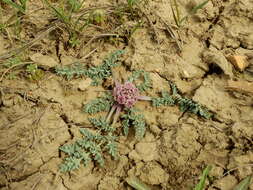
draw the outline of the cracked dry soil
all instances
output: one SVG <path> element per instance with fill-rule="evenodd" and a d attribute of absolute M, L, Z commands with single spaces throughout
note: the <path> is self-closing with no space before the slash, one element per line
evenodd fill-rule
<path fill-rule="evenodd" d="M 182 114 L 176 106 L 154 108 L 147 102 L 137 102 L 137 108 L 143 111 L 148 127 L 145 137 L 140 141 L 135 140 L 132 133 L 127 138 L 121 134 L 118 142 L 120 157 L 115 161 L 107 156 L 105 167 L 101 168 L 94 163 L 70 173 L 60 173 L 58 167 L 64 156 L 59 150 L 60 146 L 71 142 L 80 137 L 79 127 L 90 127 L 88 120 L 89 115 L 80 111 L 83 105 L 103 93 L 106 89 L 101 86 L 94 87 L 90 85 L 90 80 L 86 78 L 78 78 L 67 81 L 54 73 L 52 69 L 45 69 L 45 76 L 38 82 L 32 82 L 21 76 L 17 79 L 10 80 L 6 78 L 0 83 L 0 190 L 25 190 L 124 190 L 131 189 L 124 180 L 129 175 L 135 176 L 155 190 L 187 190 L 193 187 L 198 181 L 199 177 L 205 166 L 211 164 L 213 168 L 210 174 L 213 180 L 208 182 L 206 190 L 232 190 L 235 185 L 244 178 L 253 173 L 253 118 L 252 95 L 226 90 L 228 79 L 253 81 L 252 73 L 245 77 L 245 73 L 237 73 L 225 57 L 228 54 L 253 54 L 253 0 L 212 0 L 201 10 L 195 15 L 189 18 L 176 34 L 182 44 L 182 50 L 179 54 L 176 43 L 169 34 L 163 21 L 174 24 L 169 2 L 164 0 L 149 1 L 145 8 L 140 8 L 145 11 L 152 26 L 148 24 L 138 30 L 126 41 L 119 41 L 112 43 L 108 40 L 97 40 L 82 49 L 66 49 L 64 32 L 59 39 L 45 37 L 34 44 L 25 54 L 41 66 L 64 65 L 77 61 L 80 55 L 85 55 L 96 47 L 96 51 L 84 60 L 85 64 L 96 65 L 100 64 L 105 56 L 114 50 L 123 48 L 127 51 L 122 58 L 122 65 L 115 68 L 112 73 L 123 80 L 134 70 L 142 69 L 150 73 L 153 87 L 146 95 L 155 96 L 163 90 L 169 89 L 168 81 L 173 81 L 184 95 L 204 105 L 216 115 L 209 121 L 188 113 Z M 24 27 L 21 33 L 22 37 L 28 41 L 50 24 L 49 12 L 40 1 L 30 1 L 27 6 L 30 15 L 24 19 Z M 0 34 L 0 54 L 7 52 L 12 45 L 5 35 Z M 198 0 L 181 0 L 180 7 L 184 15 L 190 5 L 202 2 Z M 87 1 L 84 6 L 102 6 L 114 3 L 114 1 Z M 133 21 L 126 17 L 125 25 L 134 25 Z M 96 32 L 97 28 L 93 28 L 90 32 Z M 253 190 L 253 183 L 249 189 Z"/>

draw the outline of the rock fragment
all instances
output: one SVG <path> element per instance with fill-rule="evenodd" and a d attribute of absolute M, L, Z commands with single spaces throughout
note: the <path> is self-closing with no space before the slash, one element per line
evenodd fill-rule
<path fill-rule="evenodd" d="M 226 58 L 235 66 L 235 68 L 241 71 L 244 71 L 245 68 L 248 67 L 249 63 L 247 61 L 247 57 L 242 55 L 231 55 Z"/>

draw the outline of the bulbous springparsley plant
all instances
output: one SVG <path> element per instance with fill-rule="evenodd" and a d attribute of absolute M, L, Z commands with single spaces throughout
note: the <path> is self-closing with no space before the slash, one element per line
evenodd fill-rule
<path fill-rule="evenodd" d="M 129 109 L 133 107 L 138 100 L 145 100 L 150 101 L 151 99 L 151 98 L 146 96 L 142 96 L 141 97 L 139 89 L 131 82 L 127 81 L 123 84 L 118 83 L 120 82 L 115 82 L 115 86 L 112 93 L 114 101 L 114 103 L 107 117 L 107 121 L 109 121 L 113 113 L 116 111 L 115 115 L 113 119 L 112 125 L 115 124 L 119 116 L 119 114 L 124 108 L 128 108 Z"/>

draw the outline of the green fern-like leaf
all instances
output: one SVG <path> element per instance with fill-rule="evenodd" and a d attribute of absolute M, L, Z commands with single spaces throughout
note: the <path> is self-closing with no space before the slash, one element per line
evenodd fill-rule
<path fill-rule="evenodd" d="M 115 160 L 117 158 L 118 154 L 117 146 L 115 142 L 114 141 L 110 141 L 106 144 L 105 148 L 109 151 L 108 152 Z"/>
<path fill-rule="evenodd" d="M 101 82 L 101 80 L 106 78 L 112 75 L 112 73 L 111 68 L 117 66 L 118 57 L 125 52 L 122 50 L 118 50 L 113 53 L 107 58 L 104 60 L 103 64 L 100 65 L 96 67 L 93 67 L 89 68 L 87 72 L 87 76 L 94 80 L 94 84 Z"/>
<path fill-rule="evenodd" d="M 86 75 L 87 71 L 85 67 L 82 64 L 77 63 L 67 66 L 59 66 L 55 68 L 55 72 L 59 75 L 64 76 L 69 80 L 75 77 L 87 76 Z"/>
<path fill-rule="evenodd" d="M 92 140 L 95 139 L 95 135 L 88 131 L 87 129 L 82 128 L 79 130 L 82 135 L 88 140 Z"/>
<path fill-rule="evenodd" d="M 117 66 L 117 62 L 119 58 L 120 55 L 124 53 L 124 51 L 122 50 L 118 50 L 114 52 L 109 56 L 109 57 L 104 60 L 102 64 L 96 67 L 92 67 L 88 68 L 84 67 L 82 64 L 76 63 L 72 65 L 60 67 L 56 67 L 55 70 L 58 75 L 64 76 L 69 80 L 75 77 L 79 77 L 84 76 L 91 78 L 93 80 L 92 85 L 97 85 L 101 83 L 103 79 L 104 79 L 112 75 L 112 70 L 111 72 L 112 67 L 113 67 Z"/>
<path fill-rule="evenodd" d="M 75 144 L 78 144 L 83 150 L 87 151 L 94 160 L 98 162 L 100 166 L 103 166 L 104 164 L 104 159 L 102 154 L 102 150 L 100 146 L 104 144 L 103 143 L 99 143 L 98 141 L 105 138 L 101 138 L 102 136 L 97 134 L 93 134 L 87 130 L 85 129 L 80 129 L 80 132 L 85 136 L 83 139 L 77 140 Z"/>
<path fill-rule="evenodd" d="M 214 115 L 203 106 L 188 98 L 182 97 L 178 92 L 178 90 L 175 84 L 171 83 L 170 85 L 172 93 L 171 95 L 167 92 L 162 92 L 162 97 L 154 98 L 152 98 L 152 105 L 156 107 L 161 106 L 168 106 L 177 104 L 179 107 L 180 111 L 184 112 L 188 111 L 195 114 L 205 118 L 208 119 L 209 119 Z"/>
<path fill-rule="evenodd" d="M 137 116 L 133 119 L 133 123 L 135 130 L 135 135 L 137 139 L 140 139 L 144 137 L 146 130 L 146 125 L 145 121 L 143 117 L 143 115 L 139 114 L 140 115 L 135 115 Z"/>
<path fill-rule="evenodd" d="M 178 94 L 173 95 L 173 97 L 175 101 L 177 105 L 178 104 L 180 111 L 184 112 L 187 111 L 188 111 L 195 114 L 205 118 L 208 119 L 209 119 L 214 115 L 206 109 L 206 108 L 192 100 L 184 97 L 180 97 L 182 96 Z"/>
<path fill-rule="evenodd" d="M 63 172 L 68 172 L 79 168 L 80 166 L 81 159 L 80 159 L 73 157 L 68 157 L 64 159 L 66 160 L 60 165 L 60 171 Z"/>
<path fill-rule="evenodd" d="M 83 111 L 90 114 L 94 114 L 99 112 L 108 111 L 109 111 L 114 102 L 112 95 L 107 94 L 106 96 L 98 98 L 85 105 Z"/>
<path fill-rule="evenodd" d="M 136 114 L 136 110 L 132 109 L 127 110 L 127 113 L 121 116 L 123 119 L 122 123 L 123 125 L 124 134 L 127 135 L 129 130 L 129 128 L 132 124 L 135 130 L 135 136 L 137 139 L 141 139 L 145 135 L 146 129 L 146 125 L 144 117 L 142 114 Z"/>
<path fill-rule="evenodd" d="M 121 117 L 125 120 L 122 121 L 123 131 L 124 135 L 127 136 L 129 132 L 130 122 L 129 116 L 128 118 L 126 115 L 124 115 Z"/>
<path fill-rule="evenodd" d="M 152 98 L 152 105 L 156 107 L 161 106 L 165 106 L 174 105 L 175 103 L 175 102 L 171 96 L 170 96 L 168 92 L 164 91 L 162 93 L 162 97 L 156 98 Z"/>
<path fill-rule="evenodd" d="M 142 92 L 147 90 L 152 87 L 151 80 L 149 74 L 150 73 L 148 73 L 143 70 L 138 70 L 140 71 L 135 71 L 133 72 L 131 77 L 128 78 L 129 83 L 130 82 L 133 82 L 142 77 L 143 77 L 143 82 L 141 84 L 137 84 L 136 87 Z"/>
<path fill-rule="evenodd" d="M 75 144 L 71 144 L 69 145 L 62 145 L 64 146 L 60 147 L 60 150 L 64 152 L 70 156 L 74 155 L 75 151 L 76 153 L 77 146 L 76 148 Z"/>
<path fill-rule="evenodd" d="M 113 132 L 115 131 L 115 127 L 114 129 L 108 122 L 107 123 L 105 119 L 101 118 L 98 119 L 94 118 L 89 118 L 90 123 L 91 123 L 96 127 L 101 130 L 105 131 L 106 132 Z"/>
<path fill-rule="evenodd" d="M 100 166 L 103 166 L 104 164 L 104 158 L 102 154 L 102 150 L 99 144 L 98 144 L 94 142 L 92 143 L 90 143 L 89 151 L 90 151 L 94 158 L 94 160 L 98 162 Z"/>
<path fill-rule="evenodd" d="M 89 119 L 94 126 L 99 129 L 98 131 L 93 133 L 88 130 L 84 128 L 80 128 L 80 132 L 83 136 L 83 139 L 78 139 L 75 143 L 61 146 L 60 150 L 68 155 L 64 160 L 64 161 L 60 166 L 60 171 L 65 172 L 71 171 L 79 168 L 82 163 L 85 167 L 92 160 L 96 161 L 102 168 L 104 164 L 104 153 L 106 152 L 110 154 L 115 160 L 118 154 L 116 141 L 117 137 L 112 134 L 115 130 L 102 118 L 96 119 L 92 118 L 94 119 Z"/>
<path fill-rule="evenodd" d="M 69 156 L 70 157 L 66 157 L 64 161 L 60 166 L 60 171 L 65 172 L 67 172 L 79 168 L 81 163 L 85 166 L 89 163 L 91 159 L 90 158 L 89 153 L 85 152 L 77 143 L 73 143 L 75 144 L 65 145 L 61 147 L 60 146 L 60 150 L 68 154 Z"/>

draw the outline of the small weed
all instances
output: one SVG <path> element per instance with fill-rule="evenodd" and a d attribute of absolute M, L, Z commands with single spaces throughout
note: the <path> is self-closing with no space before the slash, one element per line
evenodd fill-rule
<path fill-rule="evenodd" d="M 190 16 L 196 14 L 198 10 L 203 8 L 209 1 L 210 0 L 206 0 L 198 5 L 197 5 L 194 7 L 192 9 L 186 16 L 181 17 L 181 16 L 178 3 L 177 4 L 177 0 L 171 0 L 171 7 L 173 15 L 174 20 L 177 26 L 180 27 L 181 27 L 183 22 Z"/>
<path fill-rule="evenodd" d="M 10 16 L 5 22 L 2 18 L 1 20 L 0 27 L 0 31 L 5 33 L 9 39 L 13 42 L 12 35 L 11 37 L 11 33 L 8 29 L 8 27 L 13 27 L 13 31 L 12 31 L 16 37 L 16 38 L 20 39 L 20 35 L 22 28 L 21 24 L 22 20 L 22 17 L 20 16 L 24 16 L 26 11 L 27 5 L 28 0 L 20 0 L 16 1 L 8 0 L 2 0 L 2 1 L 16 10 L 12 16 Z M 3 10 L 0 6 L 0 17 L 1 17 L 6 13 L 3 13 L 4 8 Z"/>
<path fill-rule="evenodd" d="M 29 80 L 33 81 L 37 81 L 42 79 L 44 75 L 44 72 L 40 69 L 38 68 L 37 64 L 29 64 L 28 66 L 27 64 L 26 71 L 26 76 Z"/>
<path fill-rule="evenodd" d="M 8 26 L 8 24 L 4 23 L 0 23 L 0 31 L 3 32 Z"/>
<path fill-rule="evenodd" d="M 84 0 L 81 1 L 81 2 L 78 0 L 67 0 L 68 9 L 70 9 L 72 13 L 73 12 L 77 12 L 81 9 L 84 2 Z"/>
<path fill-rule="evenodd" d="M 107 58 L 104 60 L 102 64 L 96 67 L 93 67 L 87 68 L 80 64 L 75 64 L 68 66 L 60 67 L 56 67 L 56 69 L 55 70 L 58 75 L 65 76 L 69 80 L 76 76 L 78 77 L 83 76 L 85 76 L 90 78 L 94 81 L 92 83 L 93 85 L 97 85 L 101 83 L 103 79 L 104 79 L 111 76 L 112 74 L 111 68 L 117 66 L 117 62 L 119 58 L 120 55 L 124 53 L 124 51 L 122 50 L 118 50 L 113 53 Z"/>
<path fill-rule="evenodd" d="M 94 10 L 89 16 L 89 22 L 97 25 L 101 25 L 105 22 L 106 18 L 105 12 L 102 10 L 97 9 L 99 10 Z"/>
<path fill-rule="evenodd" d="M 81 31 L 82 32 L 83 31 L 85 27 L 89 25 L 89 21 L 88 18 L 84 18 L 85 14 L 81 14 L 80 16 L 76 17 L 74 17 L 74 13 L 80 11 L 84 2 L 84 0 L 81 2 L 77 0 L 65 0 L 65 3 L 60 7 L 54 7 L 48 0 L 44 0 L 45 2 L 48 6 L 54 13 L 57 18 L 64 24 L 69 34 L 69 43 L 71 47 L 74 47 L 80 44 L 78 37 Z"/>
<path fill-rule="evenodd" d="M 131 8 L 139 2 L 139 0 L 127 0 L 127 3 L 130 8 Z"/>
<path fill-rule="evenodd" d="M 142 27 L 144 23 L 144 21 L 140 20 L 133 26 L 133 27 L 130 32 L 129 35 L 130 38 L 138 29 L 142 28 Z"/>
<path fill-rule="evenodd" d="M 26 8 L 26 7 L 28 0 L 19 0 L 18 3 L 14 1 L 10 0 L 2 0 L 3 2 L 7 4 L 16 9 L 17 9 L 18 13 L 20 13 L 25 14 Z"/>
<path fill-rule="evenodd" d="M 17 36 L 18 40 L 19 39 L 21 38 L 20 34 L 22 30 L 21 21 L 21 20 L 16 14 L 16 19 L 13 25 L 14 27 L 14 35 Z"/>
<path fill-rule="evenodd" d="M 80 45 L 81 42 L 80 41 L 77 35 L 75 34 L 77 33 L 74 33 L 70 36 L 69 43 L 71 47 L 75 47 L 79 45 Z"/>
<path fill-rule="evenodd" d="M 81 164 L 85 166 L 92 160 L 96 161 L 101 167 L 104 165 L 104 158 L 103 154 L 106 152 L 110 154 L 115 160 L 118 156 L 117 145 L 115 141 L 117 138 L 115 135 L 114 137 L 112 133 L 115 129 L 110 126 L 105 120 L 100 118 L 101 119 L 90 119 L 90 121 L 95 127 L 99 129 L 98 133 L 93 133 L 84 128 L 80 129 L 80 133 L 84 136 L 83 139 L 78 140 L 73 144 L 61 146 L 60 150 L 64 152 L 69 156 L 64 159 L 64 162 L 60 166 L 60 171 L 64 172 L 68 172 L 79 168 Z"/>
<path fill-rule="evenodd" d="M 138 5 L 142 3 L 143 1 L 146 5 L 148 1 L 149 0 L 127 0 L 127 4 L 130 9 L 133 9 L 133 7 Z"/>

